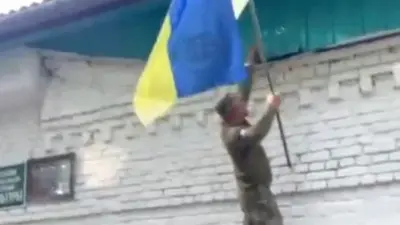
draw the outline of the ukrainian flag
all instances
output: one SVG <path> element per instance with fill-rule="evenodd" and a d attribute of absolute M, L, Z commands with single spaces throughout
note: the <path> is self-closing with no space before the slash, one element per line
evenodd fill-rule
<path fill-rule="evenodd" d="M 137 85 L 136 92 L 133 99 L 133 105 L 140 121 L 146 126 L 159 117 L 164 115 L 175 103 L 180 98 L 189 97 L 216 87 L 237 83 L 245 79 L 247 75 L 244 64 L 242 45 L 236 20 L 245 7 L 248 0 L 172 0 L 171 4 L 147 63 Z"/>

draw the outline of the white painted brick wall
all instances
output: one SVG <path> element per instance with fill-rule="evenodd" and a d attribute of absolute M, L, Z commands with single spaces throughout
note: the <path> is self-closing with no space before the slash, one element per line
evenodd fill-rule
<path fill-rule="evenodd" d="M 18 163 L 25 160 L 30 154 L 31 150 L 39 146 L 42 138 L 40 134 L 40 119 L 41 97 L 45 95 L 44 91 L 45 80 L 40 75 L 39 57 L 34 51 L 23 49 L 19 49 L 11 52 L 6 52 L 0 55 L 0 141 L 0 148 L 1 156 L 0 165 Z"/>
<path fill-rule="evenodd" d="M 36 205 L 0 211 L 0 224 L 47 224 L 51 225 L 88 224 L 104 225 L 127 224 L 208 224 L 240 224 L 241 216 L 235 200 L 235 188 L 231 172 L 232 168 L 218 138 L 218 121 L 212 109 L 214 103 L 228 88 L 206 93 L 194 98 L 184 100 L 167 116 L 145 130 L 133 116 L 130 103 L 133 84 L 144 64 L 137 62 L 116 62 L 93 60 L 72 60 L 65 57 L 55 56 L 45 62 L 52 70 L 55 77 L 50 85 L 42 115 L 42 133 L 44 137 L 42 145 L 32 150 L 29 145 L 11 148 L 21 155 L 21 160 L 28 155 L 37 157 L 74 151 L 78 154 L 78 176 L 76 201 L 63 204 L 47 205 Z M 278 89 L 283 95 L 282 117 L 294 166 L 293 172 L 286 167 L 283 151 L 276 126 L 264 143 L 273 168 L 275 178 L 273 188 L 276 193 L 288 224 L 348 224 L 371 225 L 380 222 L 394 225 L 399 219 L 399 205 L 400 153 L 399 149 L 400 129 L 398 117 L 400 110 L 400 101 L 398 97 L 400 52 L 400 37 L 388 40 L 321 54 L 297 57 L 270 65 Z M 266 80 L 261 74 L 255 89 L 252 104 L 253 119 L 262 112 L 266 91 Z M 19 130 L 29 118 L 25 118 L 15 125 Z M 1 146 L 0 152 L 11 151 Z M 14 133 L 13 138 L 25 138 Z"/>

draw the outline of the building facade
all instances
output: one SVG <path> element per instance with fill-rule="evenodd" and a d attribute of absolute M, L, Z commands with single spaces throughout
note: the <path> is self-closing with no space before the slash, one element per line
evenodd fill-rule
<path fill-rule="evenodd" d="M 118 225 L 240 224 L 242 216 L 235 198 L 235 186 L 229 159 L 218 138 L 219 122 L 212 109 L 216 100 L 231 88 L 225 88 L 182 101 L 169 114 L 147 129 L 143 128 L 132 113 L 131 100 L 133 87 L 144 65 L 143 61 L 83 57 L 71 54 L 58 54 L 30 49 L 8 51 L 1 63 L 0 88 L 1 166 L 21 163 L 29 159 L 72 153 L 76 153 L 76 179 L 74 200 L 36 204 L 32 203 L 0 210 L 0 225 L 71 225 L 75 224 Z M 283 98 L 282 118 L 294 168 L 290 170 L 287 165 L 276 125 L 264 143 L 273 168 L 274 176 L 273 188 L 288 225 L 339 224 L 372 225 L 379 223 L 397 225 L 400 218 L 400 162 L 399 90 L 400 84 L 400 37 L 394 37 L 321 53 L 302 55 L 271 63 L 268 67 Z M 253 120 L 262 112 L 268 90 L 264 74 L 261 70 L 254 90 L 251 107 Z"/>

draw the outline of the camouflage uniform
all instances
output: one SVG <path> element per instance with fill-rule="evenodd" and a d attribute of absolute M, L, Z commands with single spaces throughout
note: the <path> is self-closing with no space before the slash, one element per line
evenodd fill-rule
<path fill-rule="evenodd" d="M 274 194 L 271 192 L 270 187 L 272 180 L 272 175 L 268 158 L 265 154 L 263 147 L 257 142 L 256 138 L 251 138 L 245 139 L 241 138 L 239 132 L 244 127 L 248 127 L 249 125 L 241 127 L 231 127 L 223 124 L 222 135 L 222 139 L 226 147 L 234 165 L 235 176 L 237 185 L 239 202 L 244 215 L 244 225 L 283 225 L 282 216 L 278 207 Z M 274 113 L 270 113 L 268 116 L 273 118 Z"/>
<path fill-rule="evenodd" d="M 251 126 L 247 121 L 238 126 L 233 126 L 225 122 L 222 123 L 221 138 L 233 162 L 238 192 L 238 196 L 241 208 L 244 214 L 243 225 L 283 225 L 283 220 L 274 195 L 270 189 L 272 181 L 272 174 L 269 161 L 261 144 L 262 139 L 266 136 L 270 129 L 271 125 L 276 113 L 276 109 L 272 107 L 268 107 L 268 109 L 257 123 Z M 239 93 L 244 101 L 248 101 L 250 94 L 254 72 L 251 65 L 247 68 L 251 75 L 249 79 L 239 86 Z M 228 95 L 218 103 L 216 109 L 219 114 L 223 117 L 228 112 L 231 98 Z M 250 63 L 257 61 L 257 51 L 250 52 Z M 242 135 L 242 130 L 249 131 L 247 135 Z"/>

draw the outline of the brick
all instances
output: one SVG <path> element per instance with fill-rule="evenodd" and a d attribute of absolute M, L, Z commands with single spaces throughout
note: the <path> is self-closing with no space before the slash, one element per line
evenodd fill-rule
<path fill-rule="evenodd" d="M 182 123 L 182 119 L 180 115 L 171 115 L 169 119 L 169 120 L 171 124 L 171 128 L 174 130 L 179 130 L 181 129 L 183 124 Z"/>
<path fill-rule="evenodd" d="M 325 181 L 315 181 L 311 183 L 311 189 L 316 190 L 321 190 L 327 188 L 327 182 Z"/>
<path fill-rule="evenodd" d="M 394 86 L 396 89 L 400 88 L 400 65 L 399 63 L 395 63 L 397 64 L 394 64 L 392 70 L 394 81 Z"/>
<path fill-rule="evenodd" d="M 358 125 L 358 121 L 355 118 L 351 117 L 347 117 L 345 118 L 341 118 L 336 120 L 332 120 L 326 121 L 327 126 L 331 128 L 340 128 L 351 127 L 357 125 Z"/>
<path fill-rule="evenodd" d="M 218 201 L 225 200 L 225 193 L 223 192 L 216 192 L 214 198 L 217 202 Z M 185 203 L 189 203 L 190 204 L 194 202 L 194 198 L 193 200 L 190 196 L 188 201 L 185 201 Z"/>
<path fill-rule="evenodd" d="M 361 93 L 365 95 L 368 95 L 372 93 L 373 89 L 372 79 L 371 74 L 367 73 L 360 73 L 359 80 L 359 85 Z"/>
<path fill-rule="evenodd" d="M 330 155 L 329 151 L 325 150 L 323 151 L 322 151 L 310 153 L 305 154 L 300 158 L 302 162 L 312 162 L 328 160 L 330 156 Z"/>
<path fill-rule="evenodd" d="M 282 166 L 284 167 L 278 167 L 272 168 L 273 174 L 282 175 L 294 173 L 292 172 L 294 171 L 287 166 Z"/>
<path fill-rule="evenodd" d="M 295 71 L 298 77 L 299 75 L 302 78 L 310 78 L 314 77 L 315 73 L 315 71 L 313 67 L 305 66 L 303 67 L 301 67 Z"/>
<path fill-rule="evenodd" d="M 284 193 L 290 193 L 295 191 L 296 189 L 296 185 L 294 184 L 284 184 L 282 185 L 281 186 L 281 192 Z"/>
<path fill-rule="evenodd" d="M 384 173 L 382 174 L 377 174 L 376 179 L 379 182 L 390 182 L 394 180 L 395 178 L 394 174 L 392 173 Z"/>
<path fill-rule="evenodd" d="M 174 188 L 176 189 L 170 188 L 172 189 L 168 189 L 164 190 L 164 195 L 167 196 L 179 196 L 187 194 L 188 190 L 185 188 Z"/>
<path fill-rule="evenodd" d="M 312 124 L 316 123 L 316 118 L 319 118 L 319 114 L 316 112 L 310 112 L 312 113 L 307 113 L 307 115 L 300 115 L 296 118 L 295 125 L 296 125 L 294 129 L 296 129 L 297 133 L 295 134 L 302 134 L 307 133 L 310 131 L 310 127 L 304 125 Z"/>
<path fill-rule="evenodd" d="M 329 170 L 333 169 L 337 169 L 339 165 L 339 162 L 336 160 L 328 160 L 330 161 L 326 162 L 325 168 Z"/>
<path fill-rule="evenodd" d="M 371 174 L 367 174 L 361 177 L 361 183 L 365 185 L 368 185 L 376 183 L 376 175 Z"/>
<path fill-rule="evenodd" d="M 198 125 L 202 127 L 206 126 L 207 122 L 208 124 L 207 112 L 205 111 L 199 111 L 196 115 L 196 120 Z"/>
<path fill-rule="evenodd" d="M 337 74 L 335 74 L 330 77 L 330 81 L 333 82 L 344 82 L 354 80 L 358 78 L 358 71 L 356 70 L 352 70 L 344 72 Z"/>
<path fill-rule="evenodd" d="M 338 110 L 334 110 L 328 111 L 322 114 L 321 117 L 322 120 L 333 120 L 340 119 L 353 116 L 352 115 L 352 112 L 348 109 L 342 109 Z"/>
<path fill-rule="evenodd" d="M 348 127 L 337 129 L 335 131 L 335 137 L 338 138 L 346 138 L 359 136 L 365 134 L 369 132 L 367 128 L 363 126 L 356 126 L 352 127 Z"/>
<path fill-rule="evenodd" d="M 234 190 L 236 187 L 235 182 L 234 184 L 233 180 L 232 178 L 232 182 L 229 182 L 225 183 L 222 185 L 222 189 L 226 191 L 227 190 Z"/>
<path fill-rule="evenodd" d="M 303 182 L 305 183 L 301 183 L 297 184 L 297 187 L 296 188 L 298 192 L 303 192 L 312 190 L 312 184 L 309 182 Z"/>
<path fill-rule="evenodd" d="M 215 167 L 215 172 L 218 174 L 231 174 L 233 171 L 233 166 L 229 164 L 224 164 L 226 165 L 222 165 Z"/>
<path fill-rule="evenodd" d="M 94 134 L 94 139 L 97 141 L 95 142 L 110 143 L 112 140 L 112 132 L 110 128 L 107 124 L 102 124 L 104 125 L 98 125 L 90 127 L 88 130 Z"/>
<path fill-rule="evenodd" d="M 318 75 L 325 75 L 329 73 L 329 64 L 327 63 L 321 63 L 315 66 L 315 73 Z"/>
<path fill-rule="evenodd" d="M 300 101 L 299 103 L 302 108 L 306 107 L 310 107 L 312 105 L 313 101 L 313 97 L 310 89 L 302 89 L 298 91 L 299 95 L 299 99 Z"/>
<path fill-rule="evenodd" d="M 367 144 L 371 144 L 373 142 L 373 138 L 375 138 L 371 135 L 367 135 L 369 134 L 365 135 L 362 135 L 358 137 L 358 143 L 365 145 Z"/>
<path fill-rule="evenodd" d="M 281 185 L 279 184 L 273 184 L 271 187 L 271 191 L 274 193 L 278 194 L 282 192 L 281 189 Z"/>
<path fill-rule="evenodd" d="M 330 73 L 333 74 L 337 73 L 342 72 L 349 69 L 345 61 L 344 60 L 340 60 L 340 61 L 331 62 L 330 65 Z"/>
<path fill-rule="evenodd" d="M 210 193 L 212 191 L 210 186 L 209 185 L 199 186 L 201 185 L 198 185 L 191 187 L 188 189 L 188 193 L 191 194 L 197 194 Z"/>
<path fill-rule="evenodd" d="M 353 145 L 355 146 L 351 146 L 343 148 L 332 149 L 331 152 L 332 157 L 337 158 L 347 157 L 360 155 L 362 152 L 362 147 L 358 145 Z"/>
<path fill-rule="evenodd" d="M 340 86 L 338 82 L 330 82 L 330 84 L 328 86 L 328 97 L 329 101 L 333 101 L 335 102 L 343 99 L 340 92 Z"/>
<path fill-rule="evenodd" d="M 339 147 L 343 148 L 346 147 L 350 147 L 355 145 L 359 145 L 360 143 L 358 141 L 358 137 L 351 136 L 346 138 L 341 139 L 338 145 L 336 146 Z"/>
<path fill-rule="evenodd" d="M 360 183 L 360 179 L 357 177 L 348 177 L 344 178 L 340 178 L 334 179 L 328 181 L 328 187 L 332 188 L 345 187 L 355 186 L 359 184 Z"/>
<path fill-rule="evenodd" d="M 354 55 L 347 60 L 346 61 L 347 66 L 351 69 L 355 69 L 361 66 L 362 64 L 362 60 L 361 60 L 357 58 L 353 58 L 355 57 Z"/>
<path fill-rule="evenodd" d="M 372 160 L 371 161 L 371 156 L 367 155 L 361 155 L 363 156 L 356 157 L 356 164 L 359 165 L 366 165 L 370 164 Z"/>
<path fill-rule="evenodd" d="M 370 128 L 371 131 L 375 133 L 384 134 L 393 131 L 397 130 L 399 123 L 396 121 L 375 121 Z M 389 116 L 388 118 L 383 119 L 385 120 L 390 120 Z"/>
<path fill-rule="evenodd" d="M 355 162 L 354 158 L 344 158 L 340 160 L 339 163 L 340 167 L 345 167 L 350 166 L 355 164 Z"/>
<path fill-rule="evenodd" d="M 379 163 L 389 161 L 389 154 L 379 154 L 371 156 L 373 164 L 374 163 Z"/>
<path fill-rule="evenodd" d="M 339 145 L 339 141 L 337 140 L 328 140 L 326 141 L 320 141 L 312 142 L 310 145 L 309 149 L 310 151 L 314 151 L 326 149 L 331 149 L 337 147 Z"/>
<path fill-rule="evenodd" d="M 316 133 L 329 131 L 329 129 L 327 129 L 326 124 L 324 121 L 319 121 L 317 118 L 317 120 L 313 122 L 315 123 L 309 125 L 309 129 L 310 133 Z"/>
<path fill-rule="evenodd" d="M 302 164 L 298 165 L 295 165 L 294 170 L 297 172 L 301 172 L 299 173 L 306 172 L 307 172 L 309 167 L 308 164 Z"/>
<path fill-rule="evenodd" d="M 371 145 L 364 146 L 364 152 L 367 153 L 378 153 L 382 152 L 393 151 L 396 147 L 396 143 L 394 139 L 390 138 L 374 138 L 374 139 Z"/>
<path fill-rule="evenodd" d="M 372 165 L 370 166 L 369 171 L 372 173 L 382 173 L 398 171 L 400 170 L 400 165 L 397 163 L 381 163 L 383 164 Z"/>
<path fill-rule="evenodd" d="M 392 154 L 391 152 L 389 156 L 390 160 L 397 160 L 395 161 L 400 160 L 400 152 L 393 152 Z"/>
<path fill-rule="evenodd" d="M 309 170 L 312 171 L 319 171 L 324 170 L 325 164 L 323 162 L 319 162 L 317 163 L 311 163 L 309 166 Z"/>
<path fill-rule="evenodd" d="M 306 179 L 309 180 L 323 180 L 330 179 L 336 176 L 334 171 L 323 171 L 321 172 L 311 172 L 306 175 Z"/>
<path fill-rule="evenodd" d="M 214 174 L 215 172 L 215 168 L 213 167 L 203 167 L 203 168 L 195 170 L 192 170 L 192 173 L 195 175 L 201 175 Z"/>
<path fill-rule="evenodd" d="M 180 197 L 175 197 L 173 198 L 169 198 L 168 201 L 168 205 L 171 206 L 177 206 L 182 205 L 183 201 L 184 203 L 184 198 Z"/>
<path fill-rule="evenodd" d="M 304 182 L 306 178 L 306 175 L 304 174 L 295 174 L 291 176 L 291 180 L 289 181 L 294 182 Z"/>
<path fill-rule="evenodd" d="M 367 173 L 368 171 L 368 167 L 362 166 L 353 166 L 355 167 L 342 168 L 337 171 L 337 176 L 340 177 L 348 177 L 357 175 L 361 175 Z"/>
<path fill-rule="evenodd" d="M 378 76 L 382 74 L 389 73 L 391 72 L 392 68 L 393 67 L 389 64 L 378 64 L 380 65 L 375 65 L 370 67 L 366 67 L 362 69 L 360 69 L 360 73 L 370 74 L 372 76 Z"/>
<path fill-rule="evenodd" d="M 146 198 L 144 199 L 151 198 L 158 198 L 162 196 L 163 196 L 163 192 L 161 191 L 145 191 L 141 193 L 140 196 L 142 198 Z"/>
<path fill-rule="evenodd" d="M 300 82 L 301 87 L 307 88 L 311 88 L 312 92 L 317 91 L 324 87 L 326 84 L 326 78 L 324 77 L 314 77 L 310 79 L 308 78 L 300 81 L 301 83 Z"/>
<path fill-rule="evenodd" d="M 391 62 L 396 61 L 396 58 L 397 60 L 399 56 L 395 52 L 391 52 L 387 51 L 389 52 L 382 52 L 381 55 L 381 61 L 384 62 Z"/>
<path fill-rule="evenodd" d="M 378 54 L 372 54 L 364 56 L 361 57 L 362 63 L 362 65 L 366 66 L 376 64 L 380 62 L 380 55 Z"/>
<path fill-rule="evenodd" d="M 287 161 L 286 163 L 286 157 L 284 156 L 279 156 L 281 157 L 276 157 L 271 160 L 271 163 L 270 161 L 271 166 L 282 166 L 286 165 Z"/>

